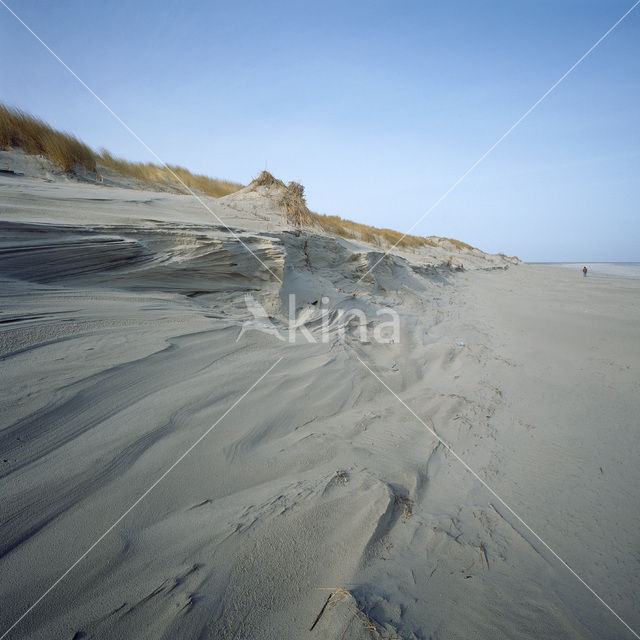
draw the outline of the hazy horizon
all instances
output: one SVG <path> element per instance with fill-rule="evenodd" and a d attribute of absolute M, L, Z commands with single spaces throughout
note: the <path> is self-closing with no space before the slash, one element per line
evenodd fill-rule
<path fill-rule="evenodd" d="M 418 3 L 330 3 L 308 8 L 295 3 L 234 5 L 195 3 L 187 14 L 178 3 L 113 6 L 108 10 L 74 1 L 50 9 L 30 0 L 11 7 L 163 160 L 197 172 L 246 183 L 265 167 L 279 178 L 303 182 L 312 210 L 404 232 L 633 4 L 565 1 L 518 4 L 464 2 L 454 8 Z M 640 222 L 638 215 L 640 141 L 638 73 L 640 69 L 640 9 L 636 9 L 476 170 L 410 233 L 453 237 L 490 252 L 504 252 L 530 262 L 633 262 L 639 260 Z M 99 104 L 7 10 L 0 6 L 1 52 L 13 62 L 0 71 L 3 101 L 41 117 L 55 127 L 70 131 L 95 148 L 103 147 L 129 160 L 154 161 L 153 157 Z"/>

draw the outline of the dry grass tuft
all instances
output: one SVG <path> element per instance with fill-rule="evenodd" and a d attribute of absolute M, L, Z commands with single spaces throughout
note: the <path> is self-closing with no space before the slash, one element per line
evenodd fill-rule
<path fill-rule="evenodd" d="M 284 183 L 280 180 L 275 178 L 272 174 L 265 170 L 261 172 L 261 174 L 249 184 L 249 187 L 254 188 L 261 186 L 268 187 L 275 187 L 286 188 Z"/>
<path fill-rule="evenodd" d="M 308 209 L 304 195 L 304 188 L 301 184 L 294 182 L 290 182 L 284 192 L 280 201 L 280 205 L 283 206 L 287 214 L 287 217 L 292 224 L 297 227 L 308 226 L 312 226 L 312 216 L 310 210 Z"/>
<path fill-rule="evenodd" d="M 91 149 L 72 135 L 55 130 L 45 122 L 22 111 L 0 104 L 0 148 L 9 149 L 20 147 L 25 153 L 33 155 L 42 155 L 48 158 L 65 172 L 72 172 L 79 166 L 86 170 L 96 172 L 96 166 L 95 155 Z"/>

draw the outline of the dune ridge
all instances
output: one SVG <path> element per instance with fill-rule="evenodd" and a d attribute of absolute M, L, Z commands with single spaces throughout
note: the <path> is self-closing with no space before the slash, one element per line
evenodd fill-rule
<path fill-rule="evenodd" d="M 0 150 L 9 151 L 2 156 L 7 172 L 46 177 L 62 172 L 68 177 L 81 181 L 105 185 L 158 190 L 186 195 L 203 194 L 217 198 L 242 190 L 244 185 L 193 173 L 181 166 L 162 166 L 151 163 L 133 162 L 115 157 L 106 149 L 96 152 L 71 134 L 57 130 L 44 121 L 21 110 L 0 104 Z M 450 238 L 425 238 L 387 229 L 380 229 L 336 216 L 311 212 L 307 206 L 302 184 L 292 181 L 288 185 L 264 171 L 250 183 L 249 188 L 265 187 L 277 192 L 279 203 L 286 211 L 290 222 L 299 227 L 307 226 L 316 227 L 332 235 L 360 240 L 380 246 L 420 247 L 425 245 L 436 246 L 443 241 L 457 249 L 474 249 L 467 244 Z M 39 158 L 25 161 L 19 152 Z"/>

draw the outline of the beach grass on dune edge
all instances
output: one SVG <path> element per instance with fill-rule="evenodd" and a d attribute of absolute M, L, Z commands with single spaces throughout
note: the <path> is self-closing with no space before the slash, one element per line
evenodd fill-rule
<path fill-rule="evenodd" d="M 19 148 L 29 155 L 43 155 L 65 172 L 70 173 L 79 169 L 100 174 L 100 168 L 108 168 L 124 176 L 136 179 L 146 184 L 168 186 L 179 192 L 188 193 L 190 189 L 215 197 L 221 197 L 235 192 L 242 188 L 241 184 L 192 173 L 183 167 L 177 166 L 163 166 L 151 163 L 131 162 L 114 156 L 105 149 L 96 152 L 71 134 L 57 130 L 44 121 L 19 109 L 0 104 L 0 148 L 6 149 Z"/>
<path fill-rule="evenodd" d="M 191 190 L 217 198 L 232 194 L 243 188 L 242 184 L 193 173 L 181 166 L 163 166 L 151 163 L 133 162 L 114 156 L 104 148 L 97 152 L 71 134 L 55 129 L 43 120 L 21 110 L 0 103 L 0 149 L 19 148 L 27 154 L 44 156 L 66 173 L 82 171 L 95 173 L 98 180 L 102 169 L 109 169 L 125 177 L 132 178 L 150 186 L 166 186 L 179 193 L 189 194 Z M 378 228 L 339 217 L 312 212 L 307 208 L 302 185 L 292 182 L 288 187 L 268 173 L 270 179 L 264 178 L 266 171 L 252 183 L 265 184 L 270 180 L 284 188 L 282 205 L 287 211 L 288 215 L 297 226 L 305 225 L 316 226 L 326 233 L 350 239 L 355 239 L 381 246 L 408 248 L 417 248 L 427 246 L 441 246 L 442 241 L 450 242 L 456 249 L 474 249 L 469 244 L 453 239 L 415 236 L 384 228 Z"/>

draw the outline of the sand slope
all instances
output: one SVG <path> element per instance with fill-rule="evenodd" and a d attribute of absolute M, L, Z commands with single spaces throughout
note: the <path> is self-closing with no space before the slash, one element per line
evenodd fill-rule
<path fill-rule="evenodd" d="M 603 277 L 589 278 L 560 269 L 513 264 L 502 257 L 437 247 L 391 255 L 360 281 L 381 255 L 380 248 L 290 228 L 268 189 L 246 190 L 219 200 L 205 199 L 220 221 L 187 197 L 33 176 L 0 175 L 2 416 L 0 563 L 3 632 L 211 426 L 221 421 L 9 634 L 17 638 L 620 638 L 633 636 L 475 480 L 382 383 L 380 379 L 491 485 L 631 626 L 640 626 L 637 588 L 639 523 L 637 445 L 640 282 Z M 361 339 L 360 327 L 340 317 L 340 310 L 357 308 L 367 316 L 369 337 L 382 320 L 376 311 L 391 307 L 400 315 L 400 339 L 389 345 Z M 296 313 L 316 341 L 285 341 L 290 293 L 296 293 Z M 219 420 L 274 363 L 279 362 L 223 420 Z M 256 318 L 246 304 L 248 292 L 267 317 Z M 328 316 L 327 342 L 322 342 L 324 311 Z M 450 256 L 463 272 L 446 267 Z"/>

